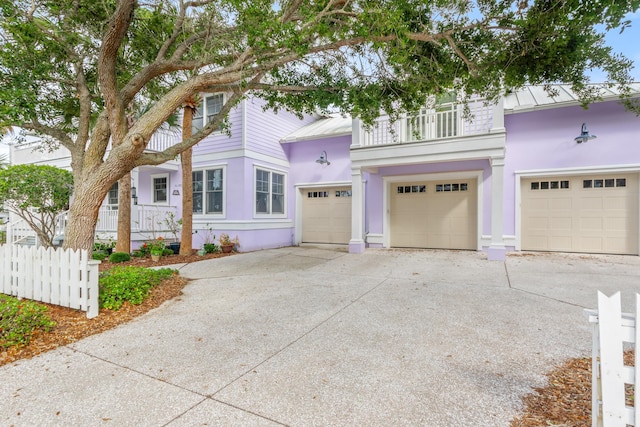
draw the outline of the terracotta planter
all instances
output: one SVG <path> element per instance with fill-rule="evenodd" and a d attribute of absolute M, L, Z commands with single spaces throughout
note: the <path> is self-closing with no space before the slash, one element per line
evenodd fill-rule
<path fill-rule="evenodd" d="M 159 261 L 162 256 L 162 252 L 158 253 L 153 253 L 152 251 L 151 256 L 152 261 L 157 262 Z"/>
<path fill-rule="evenodd" d="M 234 245 L 232 244 L 230 245 L 221 245 L 222 252 L 224 253 L 228 253 L 232 252 Z"/>

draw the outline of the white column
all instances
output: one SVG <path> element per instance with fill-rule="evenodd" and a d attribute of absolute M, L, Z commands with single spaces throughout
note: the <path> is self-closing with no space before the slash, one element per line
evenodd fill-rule
<path fill-rule="evenodd" d="M 364 212 L 364 197 L 362 173 L 361 168 L 352 168 L 352 235 L 349 244 L 349 253 L 363 253 L 365 248 L 365 243 L 363 238 Z"/>
<path fill-rule="evenodd" d="M 352 121 L 352 137 L 351 148 L 359 147 L 363 145 L 361 140 L 364 135 L 361 121 L 355 117 Z"/>
<path fill-rule="evenodd" d="M 489 133 L 496 133 L 505 132 L 504 117 L 504 99 L 503 97 L 498 100 L 497 104 L 494 104 L 492 108 L 492 126 Z"/>
<path fill-rule="evenodd" d="M 506 248 L 504 244 L 503 233 L 503 213 L 504 179 L 504 157 L 491 158 L 491 164 L 492 172 L 491 177 L 492 181 L 491 208 L 491 243 L 487 251 L 489 260 L 505 260 L 506 256 Z"/>

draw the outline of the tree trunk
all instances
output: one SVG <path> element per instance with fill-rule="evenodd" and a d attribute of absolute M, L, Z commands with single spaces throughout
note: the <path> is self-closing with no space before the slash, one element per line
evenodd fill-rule
<path fill-rule="evenodd" d="M 115 251 L 128 253 L 131 252 L 131 173 L 129 172 L 122 177 L 118 182 L 118 214 L 117 237 Z"/>
<path fill-rule="evenodd" d="M 184 256 L 188 256 L 192 254 L 193 206 L 193 193 L 192 170 L 192 147 L 181 153 L 182 181 L 182 227 L 181 238 L 180 255 Z M 182 136 L 183 140 L 191 137 L 192 131 L 192 124 L 193 108 L 187 104 L 184 109 L 182 128 Z"/>
<path fill-rule="evenodd" d="M 69 217 L 67 222 L 63 247 L 75 249 L 85 249 L 89 251 L 93 249 L 95 231 L 98 219 L 99 210 L 104 198 L 96 197 L 96 195 L 106 194 L 109 186 L 101 185 L 97 182 L 77 186 L 74 190 L 75 191 L 74 200 L 69 211 Z"/>

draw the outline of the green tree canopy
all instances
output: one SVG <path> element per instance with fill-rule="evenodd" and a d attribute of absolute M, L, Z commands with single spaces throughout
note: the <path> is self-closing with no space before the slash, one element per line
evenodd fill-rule
<path fill-rule="evenodd" d="M 588 85 L 588 71 L 597 66 L 607 72 L 610 80 L 628 90 L 630 61 L 605 46 L 603 30 L 625 26 L 624 17 L 639 8 L 640 0 L 614 1 L 554 0 L 360 0 L 152 0 L 144 2 L 121 0 L 59 2 L 52 0 L 0 0 L 0 127 L 18 125 L 70 149 L 77 194 L 70 215 L 66 245 L 90 248 L 100 202 L 112 184 L 137 165 L 157 165 L 173 158 L 218 128 L 226 113 L 248 93 L 266 99 L 271 107 L 305 113 L 334 108 L 371 121 L 384 110 L 392 115 L 417 109 L 430 96 L 452 90 L 464 95 L 476 94 L 494 101 L 504 91 L 521 85 L 560 82 L 570 83 L 586 102 L 596 96 Z M 202 92 L 226 92 L 222 113 L 196 134 L 159 154 L 143 152 L 153 133 L 190 97 Z M 107 154 L 109 140 L 114 148 Z M 153 105 L 145 111 L 141 105 Z"/>
<path fill-rule="evenodd" d="M 68 171 L 51 166 L 35 165 L 14 165 L 0 171 L 0 206 L 4 205 L 5 209 L 24 219 L 37 235 L 42 245 L 46 247 L 52 246 L 56 231 L 56 217 L 68 209 L 73 187 L 73 181 L 72 174 Z"/>

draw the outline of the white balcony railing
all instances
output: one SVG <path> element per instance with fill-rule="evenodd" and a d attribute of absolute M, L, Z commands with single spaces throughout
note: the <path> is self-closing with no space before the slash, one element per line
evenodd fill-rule
<path fill-rule="evenodd" d="M 465 119 L 461 105 L 449 104 L 438 106 L 434 109 L 422 108 L 418 114 L 401 118 L 400 120 L 392 121 L 387 117 L 382 117 L 369 129 L 363 130 L 361 146 L 370 146 L 422 142 L 463 136 L 484 134 L 489 132 L 492 127 L 493 107 L 489 105 L 485 105 L 483 100 L 475 100 L 469 104 L 470 116 Z"/>

